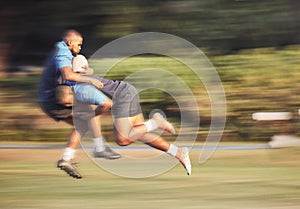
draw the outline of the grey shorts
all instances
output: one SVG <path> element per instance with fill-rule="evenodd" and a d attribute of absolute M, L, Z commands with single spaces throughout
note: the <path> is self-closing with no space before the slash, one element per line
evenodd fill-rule
<path fill-rule="evenodd" d="M 135 87 L 134 88 L 131 84 L 124 82 L 122 82 L 113 96 L 112 101 L 113 101 L 112 112 L 114 118 L 117 118 L 132 117 L 142 113 L 142 110 L 140 105 L 140 101 L 139 97 L 138 92 Z"/>

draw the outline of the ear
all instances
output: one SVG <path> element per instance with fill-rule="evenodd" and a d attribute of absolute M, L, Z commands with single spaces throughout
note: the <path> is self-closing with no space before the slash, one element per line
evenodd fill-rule
<path fill-rule="evenodd" d="M 71 45 L 71 41 L 67 41 L 67 46 L 70 46 Z"/>

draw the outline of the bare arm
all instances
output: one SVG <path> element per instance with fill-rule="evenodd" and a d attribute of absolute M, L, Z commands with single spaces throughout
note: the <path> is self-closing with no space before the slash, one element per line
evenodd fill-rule
<path fill-rule="evenodd" d="M 67 80 L 76 82 L 91 83 L 89 84 L 93 85 L 99 89 L 102 89 L 103 87 L 103 83 L 100 81 L 94 78 L 82 75 L 78 73 L 73 72 L 72 68 L 70 67 L 64 67 L 60 69 L 60 70 L 64 79 Z"/>

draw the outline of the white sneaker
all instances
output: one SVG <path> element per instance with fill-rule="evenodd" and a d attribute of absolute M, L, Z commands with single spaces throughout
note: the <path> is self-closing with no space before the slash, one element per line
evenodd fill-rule
<path fill-rule="evenodd" d="M 152 118 L 157 124 L 159 128 L 160 129 L 164 130 L 172 134 L 175 134 L 176 132 L 172 124 L 167 121 L 160 113 L 155 113 Z"/>
<path fill-rule="evenodd" d="M 191 175 L 191 164 L 189 156 L 189 152 L 187 147 L 182 147 L 184 148 L 179 148 L 177 152 L 176 157 L 184 167 L 187 173 L 187 175 Z"/>

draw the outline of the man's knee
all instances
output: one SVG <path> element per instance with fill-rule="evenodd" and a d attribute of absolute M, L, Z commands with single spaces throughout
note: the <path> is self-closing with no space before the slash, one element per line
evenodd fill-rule
<path fill-rule="evenodd" d="M 117 134 L 116 139 L 116 143 L 120 146 L 126 146 L 130 145 L 133 141 L 129 139 L 130 138 L 124 136 L 120 134 Z"/>

